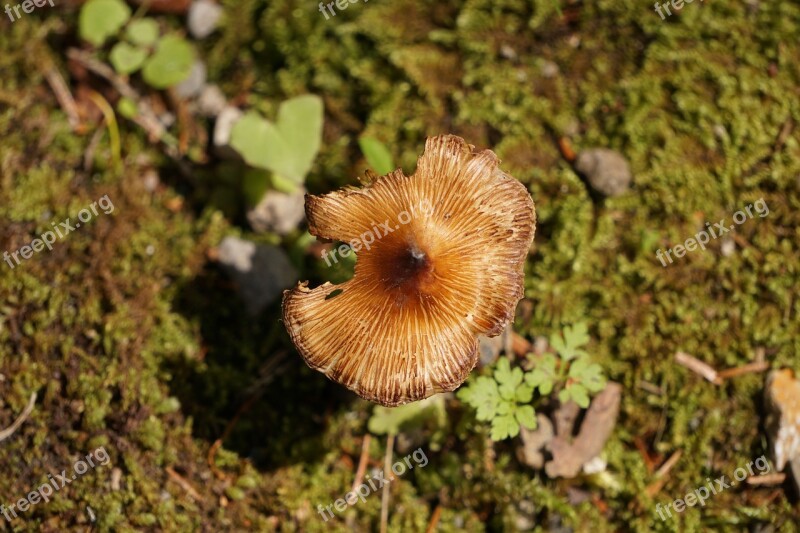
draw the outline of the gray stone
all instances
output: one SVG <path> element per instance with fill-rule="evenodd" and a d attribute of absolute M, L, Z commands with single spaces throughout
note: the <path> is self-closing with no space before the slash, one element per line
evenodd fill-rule
<path fill-rule="evenodd" d="M 280 297 L 284 289 L 292 287 L 298 279 L 298 273 L 291 264 L 287 255 L 282 249 L 273 246 L 258 244 L 235 237 L 225 237 L 218 248 L 218 261 L 231 278 L 236 282 L 241 297 L 249 314 L 256 315 Z"/>
<path fill-rule="evenodd" d="M 496 361 L 500 352 L 503 348 L 504 342 L 503 334 L 493 337 L 489 337 L 482 335 L 478 336 L 479 344 L 479 361 L 478 365 L 482 367 L 490 365 Z"/>
<path fill-rule="evenodd" d="M 295 229 L 305 219 L 305 189 L 300 188 L 297 192 L 290 194 L 274 190 L 267 191 L 257 206 L 247 212 L 247 218 L 254 231 L 261 232 L 272 231 L 281 235 L 285 235 Z"/>
<path fill-rule="evenodd" d="M 218 27 L 223 11 L 222 7 L 211 0 L 198 0 L 193 2 L 189 9 L 187 24 L 190 32 L 195 39 L 203 39 L 209 36 Z"/>
<path fill-rule="evenodd" d="M 736 245 L 734 240 L 730 238 L 723 238 L 720 249 L 722 256 L 726 257 L 730 257 L 734 254 L 736 249 Z"/>
<path fill-rule="evenodd" d="M 625 193 L 628 189 L 632 179 L 631 172 L 628 163 L 624 157 L 616 151 L 604 148 L 594 148 L 582 151 L 578 156 L 575 163 L 575 169 L 586 177 L 587 181 L 594 191 L 608 197 L 618 196 Z"/>
<path fill-rule="evenodd" d="M 196 102 L 198 111 L 202 115 L 208 117 L 217 117 L 227 105 L 227 100 L 219 87 L 215 85 L 205 85 Z"/>
<path fill-rule="evenodd" d="M 207 77 L 207 70 L 205 64 L 200 60 L 196 60 L 193 65 L 189 75 L 186 79 L 176 86 L 176 91 L 179 96 L 183 98 L 193 98 L 201 93 L 205 85 Z"/>
<path fill-rule="evenodd" d="M 215 124 L 213 136 L 213 142 L 216 153 L 221 157 L 229 159 L 241 159 L 238 153 L 230 145 L 231 135 L 233 127 L 243 114 L 238 108 L 228 105 L 218 114 Z"/>

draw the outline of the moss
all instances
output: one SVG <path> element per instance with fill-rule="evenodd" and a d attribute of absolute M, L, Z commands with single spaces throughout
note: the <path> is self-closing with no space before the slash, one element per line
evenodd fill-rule
<path fill-rule="evenodd" d="M 355 139 L 365 133 L 382 139 L 406 171 L 412 171 L 425 137 L 443 131 L 497 150 L 507 169 L 529 186 L 537 205 L 538 230 L 524 283 L 530 314 L 517 319 L 517 329 L 531 337 L 585 319 L 592 325 L 594 355 L 625 389 L 620 423 L 605 452 L 617 491 L 592 486 L 591 479 L 570 483 L 546 480 L 518 466 L 508 445 L 488 446 L 482 430 L 451 405 L 448 439 L 427 465 L 393 485 L 390 530 L 423 530 L 440 504 L 440 531 L 513 529 L 528 515 L 543 529 L 559 525 L 602 530 L 735 530 L 771 523 L 778 530 L 796 530 L 797 510 L 781 493 L 766 508 L 767 491 L 733 488 L 667 522 L 657 519 L 654 508 L 766 453 L 760 422 L 762 376 L 743 376 L 716 388 L 674 363 L 673 352 L 683 349 L 721 369 L 749 362 L 763 348 L 771 365 L 797 365 L 800 141 L 791 134 L 779 148 L 777 136 L 786 123 L 800 124 L 800 8 L 793 3 L 688 3 L 681 12 L 662 22 L 651 8 L 629 0 L 560 4 L 563 17 L 552 1 L 358 2 L 329 22 L 313 7 L 286 0 L 226 2 L 228 17 L 219 35 L 198 45 L 227 96 L 272 117 L 282 99 L 309 91 L 326 99 L 325 142 L 307 186 L 314 193 L 353 183 L 366 166 Z M 125 170 L 120 175 L 109 169 L 110 147 L 102 134 L 94 159 L 94 172 L 83 171 L 89 136 L 72 133 L 44 79 L 43 66 L 51 60 L 66 73 L 65 62 L 56 51 L 71 45 L 76 13 L 65 8 L 64 21 L 46 15 L 24 18 L 5 28 L 0 42 L 0 250 L 15 250 L 107 193 L 116 207 L 13 270 L 0 263 L 0 428 L 10 424 L 36 390 L 37 405 L 27 422 L 0 448 L 0 464 L 14 474 L 0 477 L 4 504 L 25 494 L 97 446 L 106 446 L 110 459 L 10 525 L 15 530 L 87 528 L 91 508 L 100 531 L 213 529 L 311 531 L 375 528 L 380 514 L 380 494 L 326 522 L 316 512 L 349 492 L 371 408 L 300 364 L 278 321 L 277 305 L 255 318 L 244 315 L 229 282 L 206 258 L 221 236 L 236 231 L 238 169 L 202 168 L 194 190 L 131 123 L 121 122 Z M 608 146 L 623 152 L 635 173 L 635 190 L 596 206 L 553 144 L 553 135 L 569 132 L 576 147 Z M 771 212 L 737 226 L 737 252 L 720 255 L 721 238 L 664 268 L 653 255 L 692 236 L 706 221 L 730 220 L 735 211 L 763 197 Z M 647 496 L 645 488 L 654 481 L 636 441 L 661 462 L 677 450 L 684 451 L 659 494 Z M 326 279 L 332 274 L 320 261 L 303 255 L 298 235 L 283 241 L 304 273 L 301 278 Z M 583 483 L 598 498 L 572 506 L 568 487 Z M 152 194 L 143 188 L 141 175 L 156 167 L 163 184 Z M 373 439 L 370 466 L 381 465 L 384 440 Z M 165 469 L 175 470 L 201 496 L 197 499 Z M 225 434 L 210 468 L 208 449 Z M 113 469 L 120 469 L 118 491 L 110 488 Z M 641 386 L 648 382 L 664 391 L 656 395 Z"/>

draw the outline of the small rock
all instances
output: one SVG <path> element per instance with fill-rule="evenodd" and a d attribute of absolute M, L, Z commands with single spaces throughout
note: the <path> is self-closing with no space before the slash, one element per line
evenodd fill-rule
<path fill-rule="evenodd" d="M 548 78 L 553 78 L 559 74 L 559 68 L 557 64 L 553 62 L 548 60 L 544 60 L 541 65 L 540 68 L 543 77 Z"/>
<path fill-rule="evenodd" d="M 164 111 L 166 112 L 160 113 L 157 117 L 159 121 L 164 127 L 164 128 L 168 129 L 174 124 L 176 119 L 174 114 L 170 112 Z"/>
<path fill-rule="evenodd" d="M 157 171 L 153 169 L 149 169 L 144 173 L 143 180 L 143 184 L 146 190 L 151 193 L 155 192 L 160 182 L 159 176 Z"/>
<path fill-rule="evenodd" d="M 499 335 L 494 337 L 489 337 L 482 335 L 479 338 L 479 367 L 482 367 L 490 365 L 498 358 L 499 354 L 503 347 L 503 335 Z"/>
<path fill-rule="evenodd" d="M 205 64 L 200 60 L 196 60 L 193 65 L 189 75 L 186 79 L 176 86 L 176 91 L 179 96 L 183 98 L 193 98 L 201 93 L 205 85 L 207 77 L 207 70 Z"/>
<path fill-rule="evenodd" d="M 632 177 L 628 163 L 624 157 L 616 151 L 604 148 L 595 148 L 582 151 L 578 156 L 575 162 L 575 169 L 585 176 L 593 190 L 607 197 L 619 196 L 628 190 Z"/>
<path fill-rule="evenodd" d="M 189 30 L 193 37 L 197 39 L 203 39 L 209 36 L 217 28 L 223 12 L 223 8 L 211 0 L 197 0 L 190 5 L 187 23 Z"/>
<path fill-rule="evenodd" d="M 197 107 L 200 114 L 207 117 L 217 117 L 227 105 L 227 100 L 219 87 L 215 85 L 206 85 L 203 89 L 197 100 Z"/>
<path fill-rule="evenodd" d="M 238 108 L 228 105 L 221 111 L 217 117 L 214 129 L 213 142 L 217 154 L 221 157 L 229 159 L 236 159 L 241 157 L 238 154 L 230 145 L 231 134 L 233 127 L 243 114 Z"/>
<path fill-rule="evenodd" d="M 582 468 L 585 475 L 591 475 L 600 473 L 606 470 L 607 466 L 607 462 L 599 456 L 598 456 L 585 463 Z"/>
<path fill-rule="evenodd" d="M 726 238 L 722 241 L 720 250 L 722 255 L 725 257 L 729 257 L 734 254 L 736 247 L 734 239 Z"/>
<path fill-rule="evenodd" d="M 547 338 L 543 336 L 537 336 L 534 340 L 534 351 L 537 355 L 541 355 L 545 353 L 549 348 L 549 343 Z"/>
<path fill-rule="evenodd" d="M 122 471 L 119 467 L 113 467 L 111 474 L 111 491 L 119 491 L 121 487 Z"/>
<path fill-rule="evenodd" d="M 255 315 L 280 297 L 284 289 L 290 288 L 298 279 L 298 273 L 291 264 L 287 255 L 282 249 L 273 246 L 258 244 L 235 237 L 226 237 L 219 246 L 219 262 L 236 283 L 249 314 Z"/>
<path fill-rule="evenodd" d="M 545 460 L 543 452 L 544 447 L 554 438 L 554 430 L 553 425 L 549 419 L 541 413 L 537 415 L 537 428 L 534 430 L 530 430 L 524 427 L 520 427 L 520 435 L 522 443 L 517 449 L 517 457 L 519 461 L 535 469 L 539 469 L 543 468 Z"/>
<path fill-rule="evenodd" d="M 273 190 L 267 191 L 256 207 L 247 212 L 247 219 L 254 231 L 259 232 L 273 231 L 281 235 L 285 235 L 293 230 L 305 219 L 305 189 L 300 188 L 297 192 L 291 194 Z"/>
<path fill-rule="evenodd" d="M 504 58 L 512 61 L 516 61 L 518 59 L 518 55 L 516 51 L 512 47 L 507 44 L 503 44 L 500 48 L 500 55 Z"/>

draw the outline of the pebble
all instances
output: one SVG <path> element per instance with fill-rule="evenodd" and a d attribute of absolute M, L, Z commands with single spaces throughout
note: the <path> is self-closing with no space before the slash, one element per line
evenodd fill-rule
<path fill-rule="evenodd" d="M 223 239 L 218 249 L 218 260 L 222 267 L 237 284 L 239 293 L 249 314 L 255 316 L 280 297 L 284 289 L 288 289 L 295 284 L 298 278 L 298 273 L 292 265 L 286 253 L 280 248 L 274 246 L 254 243 L 237 237 L 230 236 Z"/>
<path fill-rule="evenodd" d="M 197 0 L 190 5 L 187 23 L 189 31 L 194 38 L 199 40 L 204 39 L 210 35 L 218 27 L 223 11 L 222 7 L 212 0 Z"/>
<path fill-rule="evenodd" d="M 632 178 L 631 172 L 627 161 L 622 155 L 613 150 L 605 148 L 592 148 L 580 152 L 575 162 L 575 169 L 585 176 L 593 190 L 607 197 L 612 197 L 624 194 L 629 188 Z"/>
<path fill-rule="evenodd" d="M 722 241 L 720 249 L 721 253 L 725 257 L 729 257 L 735 253 L 736 247 L 734 240 L 729 238 L 726 238 Z"/>
<path fill-rule="evenodd" d="M 227 101 L 225 96 L 221 90 L 217 85 L 205 85 L 196 102 L 199 113 L 204 116 L 209 117 L 217 117 L 227 105 Z"/>
<path fill-rule="evenodd" d="M 196 60 L 192 67 L 189 75 L 186 79 L 176 86 L 176 91 L 179 96 L 183 98 L 193 98 L 200 94 L 205 86 L 207 77 L 207 69 L 204 63 L 200 60 Z"/>
<path fill-rule="evenodd" d="M 229 145 L 233 127 L 243 114 L 238 108 L 228 105 L 218 114 L 215 124 L 213 138 L 213 143 L 218 155 L 225 158 L 234 159 L 239 158 L 238 153 Z"/>
<path fill-rule="evenodd" d="M 248 211 L 246 216 L 253 230 L 257 232 L 273 231 L 281 235 L 285 235 L 297 228 L 305 217 L 305 189 L 300 188 L 297 192 L 291 194 L 273 190 L 267 191 L 264 196 L 256 206 Z"/>

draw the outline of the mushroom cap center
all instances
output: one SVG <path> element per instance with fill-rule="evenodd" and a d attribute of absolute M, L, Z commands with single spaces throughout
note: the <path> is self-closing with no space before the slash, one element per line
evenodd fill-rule
<path fill-rule="evenodd" d="M 429 254 L 422 247 L 415 243 L 402 244 L 387 253 L 382 260 L 389 287 L 398 289 L 409 295 L 422 292 L 431 285 L 434 279 L 434 270 L 433 261 Z"/>

